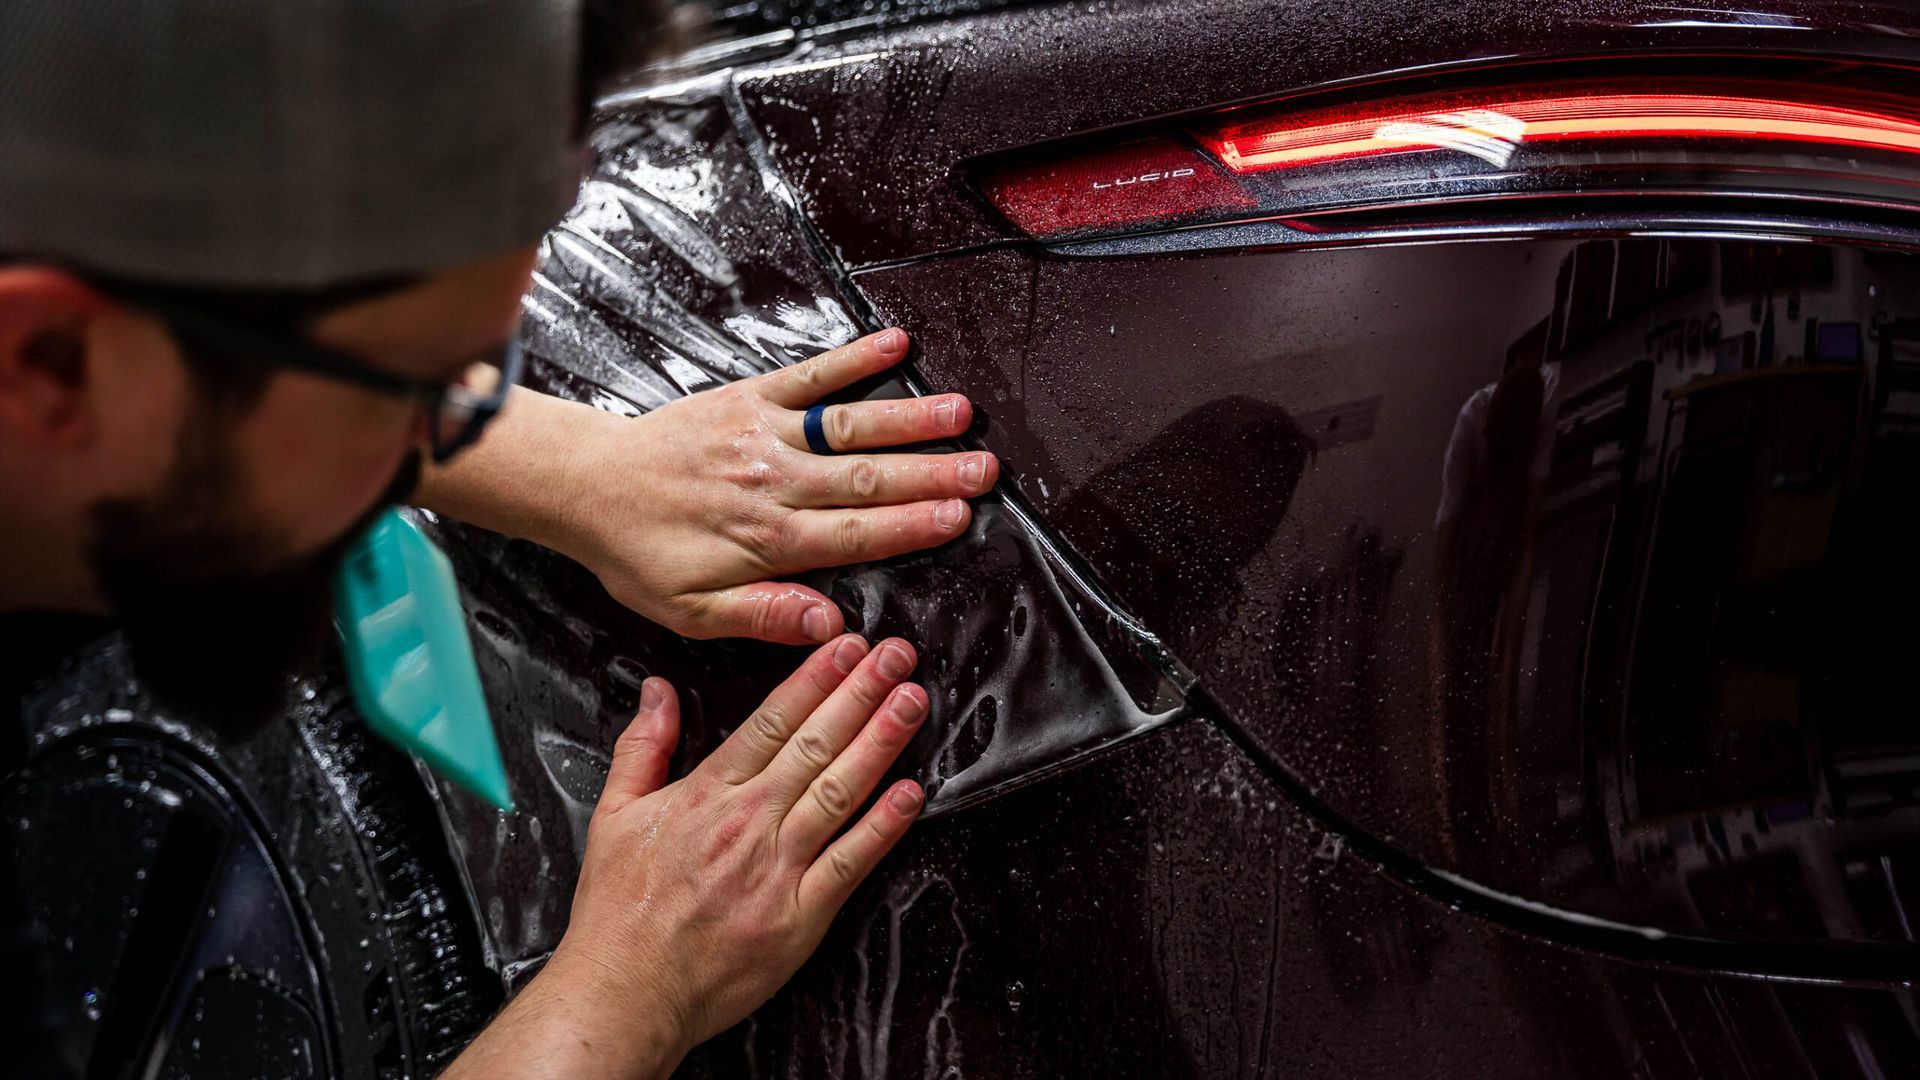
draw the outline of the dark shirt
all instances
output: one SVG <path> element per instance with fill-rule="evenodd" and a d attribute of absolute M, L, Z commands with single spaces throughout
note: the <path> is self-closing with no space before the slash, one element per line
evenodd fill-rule
<path fill-rule="evenodd" d="M 31 1078 L 63 1077 L 52 1053 L 56 1013 L 45 991 L 49 958 L 45 948 L 45 931 L 34 918 L 30 882 L 22 880 L 15 845 L 15 824 L 8 821 L 0 831 L 0 855 L 4 855 L 4 873 L 0 875 L 0 970 L 23 989 L 24 1008 L 0 1008 L 0 1047 L 6 1047 L 14 1075 Z M 24 765 L 32 745 L 21 707 L 26 697 L 80 647 L 104 633 L 108 624 L 96 618 L 41 614 L 0 614 L 0 777 L 10 777 Z"/>

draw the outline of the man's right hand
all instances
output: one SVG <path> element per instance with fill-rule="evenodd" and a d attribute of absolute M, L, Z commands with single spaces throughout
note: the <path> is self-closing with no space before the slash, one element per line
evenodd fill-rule
<path fill-rule="evenodd" d="M 591 824 L 568 931 L 547 966 L 451 1068 L 446 1076 L 665 1076 L 693 1045 L 737 1023 L 779 988 L 815 949 L 836 912 L 919 814 L 923 793 L 911 780 L 897 782 L 854 827 L 835 838 L 914 734 L 929 709 L 925 690 L 904 680 L 917 662 L 911 645 L 891 638 L 870 651 L 860 637 L 848 634 L 821 647 L 716 751 L 678 783 L 664 784 L 679 731 L 678 701 L 665 679 L 647 679 L 639 713 L 616 744 L 611 771 Z"/>

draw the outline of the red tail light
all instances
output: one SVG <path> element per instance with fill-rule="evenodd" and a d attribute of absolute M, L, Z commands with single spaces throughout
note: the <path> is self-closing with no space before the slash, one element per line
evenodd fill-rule
<path fill-rule="evenodd" d="M 1558 140 L 1634 140 L 1644 143 L 1662 139 L 1716 137 L 1759 141 L 1792 141 L 1920 153 L 1920 124 L 1898 117 L 1853 109 L 1761 98 L 1697 94 L 1569 94 L 1508 97 L 1493 95 L 1448 108 L 1377 108 L 1356 114 L 1314 113 L 1225 126 L 1205 139 L 1225 166 L 1236 173 L 1296 167 L 1358 157 L 1443 149 L 1461 150 L 1503 164 L 1520 145 Z"/>
<path fill-rule="evenodd" d="M 1055 161 L 1011 169 L 988 178 L 983 185 L 987 197 L 1022 230 L 1043 237 L 1110 227 L 1162 222 L 1220 211 L 1253 208 L 1258 204 L 1240 186 L 1190 145 L 1172 138 L 1156 138 Z"/>
<path fill-rule="evenodd" d="M 982 192 L 1016 226 L 1032 237 L 1052 241 L 1256 218 L 1302 219 L 1329 211 L 1384 206 L 1408 207 L 1513 194 L 1771 195 L 1920 209 L 1920 78 L 1865 68 L 1864 85 L 1898 87 L 1903 94 L 1830 91 L 1812 81 L 1643 77 L 1473 89 L 1343 105 L 1235 110 L 1210 121 L 1136 135 L 1097 150 L 1065 151 L 986 170 L 978 176 Z"/>

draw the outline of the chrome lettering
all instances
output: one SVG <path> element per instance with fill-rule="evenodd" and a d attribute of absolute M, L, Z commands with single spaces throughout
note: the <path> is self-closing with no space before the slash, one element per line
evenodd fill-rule
<path fill-rule="evenodd" d="M 1097 191 L 1120 186 L 1190 177 L 1195 176 L 1196 170 L 1192 167 L 1184 167 L 1175 170 L 1147 172 L 1127 177 L 1116 177 L 1106 182 L 1092 180 L 1092 188 Z"/>

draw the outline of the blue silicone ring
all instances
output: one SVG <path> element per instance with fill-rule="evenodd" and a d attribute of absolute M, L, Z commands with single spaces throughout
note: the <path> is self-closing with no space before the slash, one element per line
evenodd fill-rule
<path fill-rule="evenodd" d="M 813 453 L 821 455 L 830 455 L 835 453 L 828 441 L 824 432 L 823 417 L 826 405 L 818 404 L 809 408 L 804 414 L 803 428 L 808 447 Z"/>

